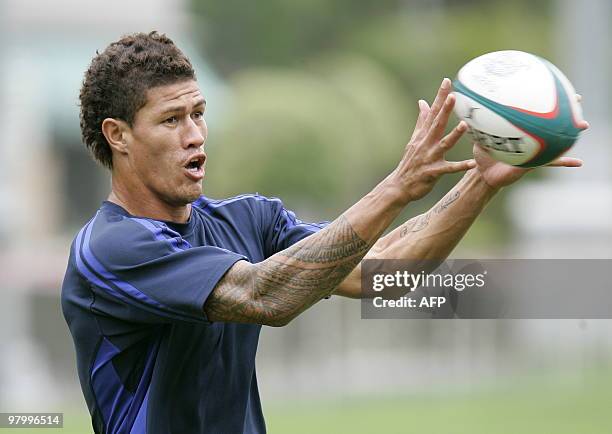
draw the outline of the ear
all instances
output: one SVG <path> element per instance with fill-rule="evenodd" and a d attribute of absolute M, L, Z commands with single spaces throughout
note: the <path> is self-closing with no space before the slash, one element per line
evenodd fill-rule
<path fill-rule="evenodd" d="M 128 154 L 128 149 L 127 138 L 130 131 L 129 125 L 124 121 L 112 118 L 106 118 L 102 123 L 102 131 L 112 150 L 121 154 Z"/>

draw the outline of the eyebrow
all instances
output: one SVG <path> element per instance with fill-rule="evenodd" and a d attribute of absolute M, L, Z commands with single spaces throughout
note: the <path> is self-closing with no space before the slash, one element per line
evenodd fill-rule
<path fill-rule="evenodd" d="M 163 110 L 160 114 L 163 115 L 172 112 L 183 112 L 185 108 L 186 107 L 182 105 L 179 105 L 175 106 L 171 106 Z M 193 107 L 198 107 L 202 105 L 206 106 L 206 100 L 203 98 L 199 98 Z"/>

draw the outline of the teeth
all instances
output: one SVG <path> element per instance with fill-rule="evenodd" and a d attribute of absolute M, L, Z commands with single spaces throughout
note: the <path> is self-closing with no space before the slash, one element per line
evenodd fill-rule
<path fill-rule="evenodd" d="M 203 171 L 204 159 L 204 158 L 199 157 L 195 157 L 188 161 L 188 162 L 185 166 L 185 168 L 189 171 L 193 173 L 197 173 L 198 174 Z"/>

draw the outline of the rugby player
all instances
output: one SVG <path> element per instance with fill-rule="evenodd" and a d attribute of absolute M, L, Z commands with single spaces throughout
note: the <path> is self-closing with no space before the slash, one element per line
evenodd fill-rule
<path fill-rule="evenodd" d="M 80 96 L 82 137 L 94 158 L 111 172 L 112 186 L 109 197 L 78 233 L 72 245 L 62 291 L 62 308 L 75 344 L 79 377 L 95 433 L 155 434 L 200 433 L 264 433 L 265 429 L 255 370 L 255 358 L 261 325 L 283 326 L 323 298 L 333 295 L 360 298 L 360 261 L 364 258 L 396 258 L 445 259 L 489 200 L 501 188 L 519 179 L 526 171 L 496 162 L 476 146 L 474 159 L 449 163 L 443 157 L 467 129 L 462 121 L 448 135 L 444 134 L 454 102 L 449 79 L 444 79 L 431 106 L 421 99 L 415 129 L 396 167 L 364 197 L 330 223 L 312 224 L 300 221 L 280 200 L 251 194 L 216 201 L 201 194 L 207 159 L 204 147 L 207 136 L 205 117 L 206 99 L 189 60 L 167 36 L 154 32 L 124 36 L 96 55 L 85 74 Z M 465 171 L 464 177 L 434 208 L 381 236 L 408 203 L 425 196 L 443 174 Z M 562 157 L 555 165 L 579 166 L 581 161 Z"/>

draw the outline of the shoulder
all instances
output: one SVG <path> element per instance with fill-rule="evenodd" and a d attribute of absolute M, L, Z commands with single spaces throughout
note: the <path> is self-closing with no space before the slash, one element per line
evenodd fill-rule
<path fill-rule="evenodd" d="M 254 194 L 244 194 L 237 196 L 224 199 L 213 199 L 202 196 L 192 204 L 198 211 L 212 217 L 236 224 L 244 224 L 248 222 L 254 223 L 261 228 L 265 226 L 269 220 L 283 208 L 283 204 L 280 199 L 272 197 L 263 196 L 256 193 Z"/>
<path fill-rule="evenodd" d="M 250 218 L 259 221 L 263 227 L 270 223 L 275 224 L 280 222 L 284 222 L 290 226 L 306 226 L 311 228 L 316 231 L 330 223 L 326 221 L 318 223 L 308 223 L 299 219 L 294 212 L 284 206 L 282 200 L 276 197 L 268 197 L 256 193 L 254 194 L 244 194 L 225 199 L 212 199 L 202 196 L 192 204 L 198 210 L 209 215 L 213 215 L 224 218 L 233 220 L 243 218 Z"/>
<path fill-rule="evenodd" d="M 109 264 L 126 264 L 139 263 L 172 253 L 177 247 L 177 242 L 173 239 L 172 234 L 164 234 L 164 228 L 152 220 L 128 216 L 108 209 L 100 209 L 92 219 L 80 229 L 76 237 L 73 247 L 75 254 L 80 255 L 84 258 L 89 258 L 91 262 L 97 260 Z"/>
<path fill-rule="evenodd" d="M 222 212 L 225 210 L 248 209 L 255 210 L 253 209 L 282 207 L 283 205 L 280 199 L 273 197 L 268 197 L 255 193 L 247 193 L 224 199 L 212 199 L 205 196 L 202 196 L 192 204 L 195 207 L 204 212 L 211 214 L 217 212 Z"/>

